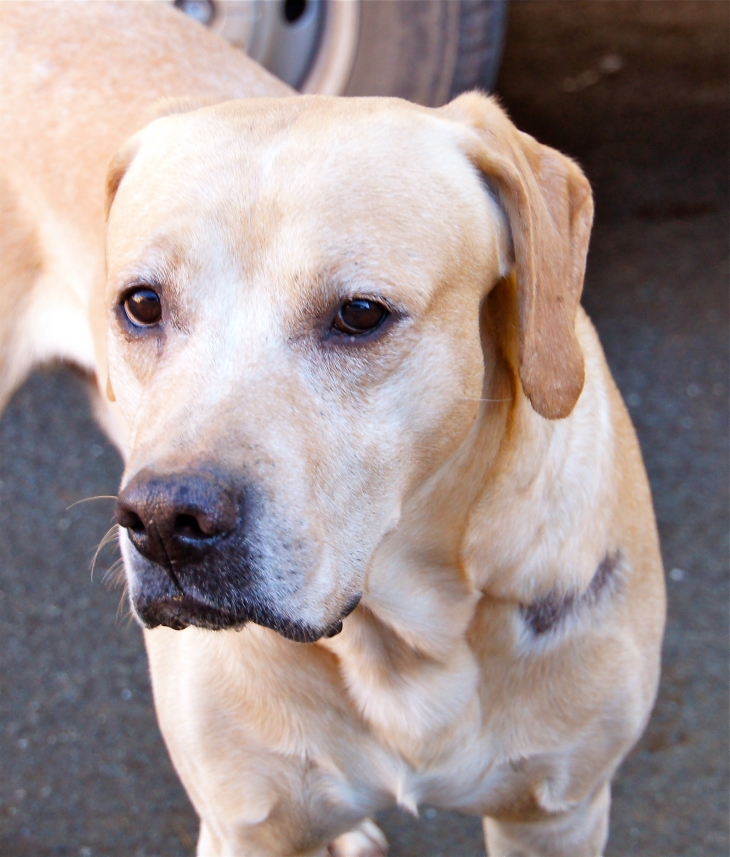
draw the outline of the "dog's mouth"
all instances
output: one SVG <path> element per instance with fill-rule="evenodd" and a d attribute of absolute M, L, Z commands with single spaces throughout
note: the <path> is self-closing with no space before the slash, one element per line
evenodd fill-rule
<path fill-rule="evenodd" d="M 312 643 L 324 637 L 333 637 L 341 632 L 344 620 L 357 606 L 361 597 L 358 593 L 349 603 L 338 619 L 324 627 L 314 627 L 303 622 L 289 619 L 263 606 L 255 605 L 247 608 L 244 614 L 237 612 L 233 613 L 205 603 L 186 595 L 165 600 L 135 604 L 136 611 L 144 626 L 150 629 L 163 625 L 174 630 L 181 630 L 193 626 L 210 630 L 241 629 L 250 622 L 269 628 L 289 640 L 302 643 Z"/>
<path fill-rule="evenodd" d="M 343 606 L 341 594 L 318 599 L 310 578 L 320 556 L 306 539 L 293 536 L 288 520 L 278 518 L 262 488 L 211 465 L 200 464 L 183 471 L 143 468 L 120 490 L 115 511 L 117 522 L 126 531 L 122 545 L 133 610 L 141 625 L 151 629 L 162 625 L 178 631 L 192 626 L 213 631 L 241 629 L 250 622 L 268 628 L 292 641 L 308 643 L 340 633 L 344 618 L 359 604 L 359 593 Z"/>

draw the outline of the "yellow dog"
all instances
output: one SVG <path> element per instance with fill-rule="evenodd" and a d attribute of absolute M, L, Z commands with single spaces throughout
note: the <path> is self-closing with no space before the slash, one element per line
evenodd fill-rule
<path fill-rule="evenodd" d="M 85 367 L 98 378 L 100 416 L 127 459 L 116 511 L 132 605 L 145 630 L 158 717 L 174 763 L 201 818 L 200 856 L 382 855 L 387 845 L 369 815 L 392 803 L 415 810 L 421 802 L 483 816 L 489 857 L 599 857 L 606 841 L 611 776 L 644 727 L 655 695 L 665 607 L 662 571 L 649 490 L 634 432 L 590 323 L 579 306 L 592 216 L 591 189 L 575 163 L 517 131 L 493 100 L 471 93 L 436 111 L 397 100 L 295 97 L 240 54 L 166 8 L 64 4 L 54 7 L 2 4 L 0 171 L 0 397 L 6 398 L 36 362 L 57 356 Z M 104 255 L 103 174 L 116 151 L 107 179 L 108 228 Z"/>

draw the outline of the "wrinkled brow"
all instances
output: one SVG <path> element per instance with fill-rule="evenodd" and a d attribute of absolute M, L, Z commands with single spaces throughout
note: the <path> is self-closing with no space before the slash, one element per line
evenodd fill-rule
<path fill-rule="evenodd" d="M 189 278 L 194 274 L 193 266 L 182 250 L 175 243 L 162 241 L 156 243 L 154 248 L 140 254 L 140 259 L 127 266 L 115 276 L 118 289 L 136 285 L 148 285 L 156 288 L 167 294 L 173 294 L 178 291 L 180 282 Z"/>

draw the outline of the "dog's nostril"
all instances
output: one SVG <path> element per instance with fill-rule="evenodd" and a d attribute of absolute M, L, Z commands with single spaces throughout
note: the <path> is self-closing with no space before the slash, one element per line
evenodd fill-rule
<path fill-rule="evenodd" d="M 201 526 L 199 521 L 195 516 L 187 514 L 180 514 L 175 518 L 174 530 L 175 534 L 182 537 L 201 540 L 209 538 L 216 533 L 207 533 Z"/>
<path fill-rule="evenodd" d="M 144 532 L 145 528 L 144 524 L 139 516 L 135 513 L 129 513 L 129 523 L 126 524 L 126 527 L 136 533 L 140 533 Z"/>
<path fill-rule="evenodd" d="M 116 515 L 116 519 L 119 526 L 139 534 L 145 532 L 145 526 L 139 515 L 131 509 L 123 506 L 117 508 Z"/>

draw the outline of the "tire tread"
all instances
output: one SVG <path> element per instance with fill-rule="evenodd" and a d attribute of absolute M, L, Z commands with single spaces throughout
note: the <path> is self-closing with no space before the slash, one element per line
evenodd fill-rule
<path fill-rule="evenodd" d="M 452 98 L 468 89 L 481 88 L 491 92 L 495 85 L 502 54 L 506 20 L 507 0 L 459 0 L 460 6 L 458 57 L 450 94 Z"/>

